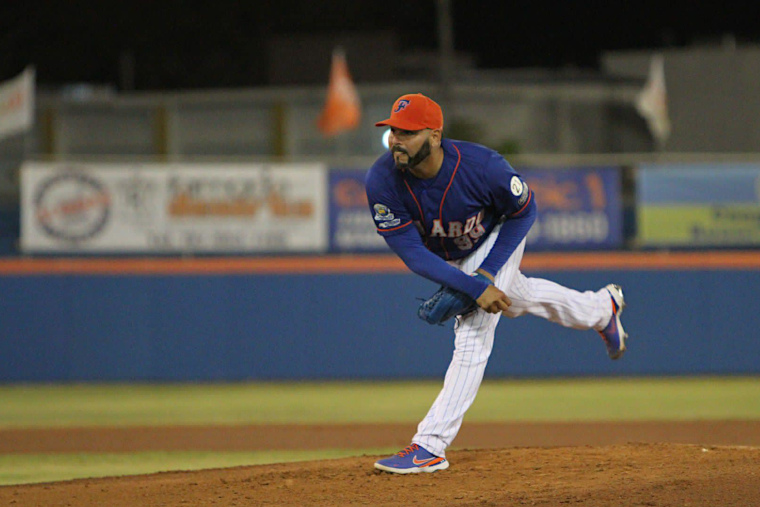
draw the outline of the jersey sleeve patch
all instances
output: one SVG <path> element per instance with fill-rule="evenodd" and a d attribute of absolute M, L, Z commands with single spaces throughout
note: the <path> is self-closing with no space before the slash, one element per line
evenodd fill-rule
<path fill-rule="evenodd" d="M 522 187 L 522 192 L 519 197 L 517 202 L 520 207 L 524 206 L 528 199 L 529 195 L 529 190 L 528 185 L 525 181 L 521 183 Z"/>
<path fill-rule="evenodd" d="M 510 189 L 512 193 L 515 197 L 521 197 L 523 194 L 523 184 L 519 176 L 515 175 L 511 177 L 510 185 Z"/>
<path fill-rule="evenodd" d="M 374 205 L 374 219 L 377 223 L 378 228 L 387 229 L 399 225 L 401 221 L 399 218 L 396 218 L 394 213 L 386 205 L 378 203 Z"/>

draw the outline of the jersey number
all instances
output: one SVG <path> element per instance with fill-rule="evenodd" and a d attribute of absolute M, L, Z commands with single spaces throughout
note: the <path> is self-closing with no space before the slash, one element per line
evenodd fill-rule
<path fill-rule="evenodd" d="M 474 244 L 485 232 L 485 228 L 480 224 L 478 224 L 466 233 L 460 236 L 453 238 L 454 243 L 459 249 L 464 250 L 469 250 L 473 248 Z"/>

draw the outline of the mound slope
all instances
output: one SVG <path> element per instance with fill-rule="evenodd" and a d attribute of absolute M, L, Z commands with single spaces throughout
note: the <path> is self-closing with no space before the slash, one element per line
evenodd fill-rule
<path fill-rule="evenodd" d="M 704 446 L 679 444 L 623 444 L 600 446 L 458 450 L 447 454 L 452 464 L 448 471 L 414 476 L 399 476 L 373 471 L 374 456 L 320 461 L 96 479 L 0 488 L 0 505 L 88 506 L 92 505 L 127 506 L 245 505 L 318 505 L 322 506 L 371 505 L 385 506 L 411 504 L 422 505 L 501 506 L 510 505 L 555 506 L 569 504 L 588 506 L 760 506 L 760 449 L 750 447 Z"/>
<path fill-rule="evenodd" d="M 613 506 L 760 506 L 760 421 L 706 421 L 696 422 L 538 423 L 466 423 L 454 444 L 459 448 L 449 451 L 450 470 L 414 476 L 396 476 L 375 471 L 372 465 L 377 456 L 208 470 L 176 472 L 0 487 L 0 505 L 17 506 L 250 506 L 438 505 L 477 506 L 555 506 L 573 504 L 588 507 Z M 151 450 L 235 450 L 402 447 L 415 427 L 400 425 L 358 425 L 112 428 L 0 429 L 0 453 L 129 452 Z"/>

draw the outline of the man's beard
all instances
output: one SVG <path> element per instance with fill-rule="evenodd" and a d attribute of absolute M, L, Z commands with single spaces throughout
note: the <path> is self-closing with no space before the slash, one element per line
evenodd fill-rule
<path fill-rule="evenodd" d="M 392 148 L 393 153 L 399 152 L 407 155 L 407 162 L 402 162 L 394 157 L 394 161 L 398 170 L 405 171 L 415 167 L 427 158 L 431 153 L 431 148 L 430 141 L 428 138 L 413 157 L 410 157 L 407 151 L 402 148 Z"/>

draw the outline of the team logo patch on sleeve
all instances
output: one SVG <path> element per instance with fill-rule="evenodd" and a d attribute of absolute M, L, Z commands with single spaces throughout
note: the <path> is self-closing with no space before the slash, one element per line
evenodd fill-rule
<path fill-rule="evenodd" d="M 514 196 L 521 196 L 523 193 L 523 184 L 520 178 L 516 175 L 511 178 L 510 185 L 510 189 Z"/>
<path fill-rule="evenodd" d="M 374 220 L 378 222 L 378 227 L 386 229 L 400 224 L 400 219 L 396 218 L 395 216 L 388 207 L 382 204 L 375 204 L 373 208 L 375 212 Z"/>
<path fill-rule="evenodd" d="M 385 229 L 396 226 L 400 224 L 400 219 L 397 218 L 390 221 L 384 222 L 379 223 L 378 226 L 380 228 Z"/>
<path fill-rule="evenodd" d="M 523 206 L 526 202 L 529 196 L 529 188 L 527 183 L 523 182 L 522 184 L 523 188 L 522 194 L 520 196 L 518 200 L 518 204 L 519 206 Z"/>
<path fill-rule="evenodd" d="M 383 221 L 394 220 L 395 216 L 388 207 L 382 204 L 375 204 L 374 207 L 375 214 L 374 219 L 378 221 Z"/>

